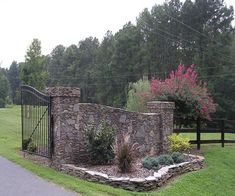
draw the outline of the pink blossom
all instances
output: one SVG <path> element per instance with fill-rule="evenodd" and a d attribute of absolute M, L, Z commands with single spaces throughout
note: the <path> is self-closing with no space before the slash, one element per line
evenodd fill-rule
<path fill-rule="evenodd" d="M 216 111 L 216 105 L 208 92 L 208 90 L 206 87 L 206 83 L 202 83 L 202 82 L 197 80 L 198 75 L 194 69 L 196 65 L 191 65 L 186 69 L 184 65 L 179 65 L 177 70 L 170 73 L 168 78 L 163 81 L 155 79 L 152 79 L 151 88 L 151 93 L 155 95 L 155 99 L 161 99 L 161 97 L 169 97 L 174 98 L 176 102 L 179 100 L 184 101 L 187 106 L 191 108 L 192 111 L 194 111 L 194 116 L 199 116 L 206 119 L 211 119 L 210 115 Z"/>

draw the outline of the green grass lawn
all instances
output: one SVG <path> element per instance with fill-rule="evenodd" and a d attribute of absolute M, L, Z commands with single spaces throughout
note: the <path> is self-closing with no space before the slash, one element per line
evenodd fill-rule
<path fill-rule="evenodd" d="M 226 144 L 225 148 L 221 148 L 220 144 L 212 145 L 202 145 L 203 153 L 206 159 L 206 163 L 207 167 L 199 171 L 185 174 L 181 176 L 163 188 L 162 189 L 146 193 L 138 193 L 125 191 L 121 189 L 118 189 L 103 185 L 87 182 L 55 171 L 49 168 L 44 167 L 23 159 L 18 153 L 20 148 L 21 140 L 20 107 L 12 107 L 14 108 L 0 109 L 0 155 L 3 156 L 29 170 L 39 176 L 47 180 L 55 183 L 67 188 L 83 194 L 84 195 L 164 195 L 183 195 L 187 196 L 202 195 L 223 195 L 230 196 L 235 195 L 235 145 Z M 207 135 L 203 136 L 207 139 L 217 139 L 213 137 L 220 137 L 217 135 Z M 234 135 L 230 135 L 229 138 L 234 139 Z M 188 135 L 192 138 L 194 135 Z"/>
<path fill-rule="evenodd" d="M 221 138 L 221 134 L 219 133 L 209 133 L 211 134 L 205 133 L 201 133 L 201 140 L 211 140 L 209 139 L 220 140 Z M 192 133 L 183 133 L 182 135 L 190 139 L 191 140 L 196 140 L 196 134 Z M 235 134 L 227 133 L 225 133 L 225 140 L 235 140 Z M 217 144 L 220 145 L 222 144 Z M 227 145 L 226 143 L 225 145 Z"/>

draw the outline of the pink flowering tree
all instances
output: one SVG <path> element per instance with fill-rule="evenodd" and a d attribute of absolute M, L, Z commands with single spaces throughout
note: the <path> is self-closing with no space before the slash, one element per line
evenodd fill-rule
<path fill-rule="evenodd" d="M 211 118 L 211 114 L 216 111 L 216 105 L 213 100 L 207 88 L 205 83 L 198 81 L 196 72 L 194 69 L 194 65 L 192 65 L 186 69 L 183 65 L 179 65 L 177 70 L 171 72 L 168 78 L 164 80 L 152 79 L 151 88 L 151 94 L 154 96 L 153 100 L 161 100 L 174 101 L 176 106 L 176 115 L 180 116 L 184 118 L 188 117 L 195 118 L 199 117 L 210 120 Z"/>

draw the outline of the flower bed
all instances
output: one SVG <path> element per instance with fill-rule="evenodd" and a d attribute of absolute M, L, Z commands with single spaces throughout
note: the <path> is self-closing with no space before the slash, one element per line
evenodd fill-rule
<path fill-rule="evenodd" d="M 139 191 L 148 191 L 160 187 L 167 182 L 167 180 L 173 177 L 187 172 L 199 170 L 203 167 L 204 157 L 200 156 L 190 155 L 186 155 L 190 157 L 189 161 L 178 164 L 163 167 L 157 171 L 152 173 L 148 176 L 142 177 L 138 177 L 138 175 L 135 177 L 132 175 L 129 176 L 127 175 L 119 177 L 117 176 L 108 175 L 105 173 L 93 170 L 96 168 L 88 168 L 80 167 L 70 164 L 63 164 L 61 167 L 61 171 L 70 175 L 83 179 L 90 181 L 95 182 L 106 184 L 116 187 L 122 188 L 128 190 L 141 192 Z"/>

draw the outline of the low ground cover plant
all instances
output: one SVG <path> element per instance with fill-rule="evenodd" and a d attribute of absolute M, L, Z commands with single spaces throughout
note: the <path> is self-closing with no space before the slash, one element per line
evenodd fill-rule
<path fill-rule="evenodd" d="M 175 152 L 170 155 L 171 154 L 164 154 L 157 157 L 147 157 L 142 160 L 142 165 L 143 167 L 148 169 L 152 169 L 156 171 L 157 170 L 161 167 L 174 164 L 177 164 L 185 161 L 184 155 L 182 153 L 178 152 Z"/>
<path fill-rule="evenodd" d="M 174 163 L 176 164 L 181 163 L 185 161 L 184 155 L 182 153 L 178 152 L 174 152 L 171 154 L 171 158 L 172 158 Z"/>
<path fill-rule="evenodd" d="M 37 147 L 35 143 L 31 142 L 30 142 L 27 149 L 29 153 L 33 153 L 37 151 Z"/>
<path fill-rule="evenodd" d="M 26 138 L 28 139 L 24 139 L 22 143 L 22 150 L 27 150 L 27 149 L 29 145 L 31 141 L 32 143 L 32 139 L 30 138 Z"/>
<path fill-rule="evenodd" d="M 145 169 L 146 168 L 150 170 L 150 169 L 157 170 L 159 169 L 159 163 L 157 157 L 147 157 L 142 160 L 142 165 Z"/>
<path fill-rule="evenodd" d="M 171 155 L 165 154 L 161 155 L 158 157 L 158 160 L 159 164 L 163 166 L 164 165 L 172 165 L 174 163 L 172 158 Z"/>
<path fill-rule="evenodd" d="M 35 143 L 33 142 L 31 138 L 26 138 L 28 139 L 24 139 L 22 143 L 22 150 L 26 150 L 30 153 L 33 153 L 37 151 L 37 147 Z"/>

